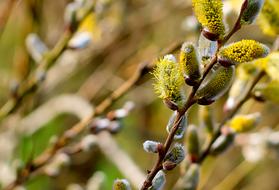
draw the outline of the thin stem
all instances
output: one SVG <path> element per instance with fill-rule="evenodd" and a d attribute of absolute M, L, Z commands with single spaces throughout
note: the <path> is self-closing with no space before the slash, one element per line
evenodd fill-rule
<path fill-rule="evenodd" d="M 232 29 L 224 38 L 221 42 L 223 44 L 225 44 L 232 36 L 234 34 L 239 30 L 240 30 L 242 25 L 241 24 L 241 19 L 246 8 L 247 8 L 248 4 L 248 0 L 245 0 L 242 5 L 241 7 L 240 14 L 239 12 L 238 18 Z"/>

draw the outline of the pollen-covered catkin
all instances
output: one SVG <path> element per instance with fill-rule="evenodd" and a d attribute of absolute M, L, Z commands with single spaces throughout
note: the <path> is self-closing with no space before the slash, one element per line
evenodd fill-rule
<path fill-rule="evenodd" d="M 183 93 L 181 89 L 183 84 L 184 84 L 184 79 L 178 63 L 176 61 L 175 57 L 171 55 L 168 55 L 164 57 L 165 58 L 159 60 L 156 64 L 155 70 L 154 70 L 153 74 L 155 78 L 155 82 L 154 87 L 156 92 L 164 101 L 171 102 L 177 105 L 178 108 L 183 106 L 184 98 L 184 97 Z"/>
<path fill-rule="evenodd" d="M 193 0 L 192 3 L 196 17 L 203 27 L 206 32 L 203 34 L 210 34 L 207 37 L 211 38 L 211 40 L 216 40 L 225 33 L 225 27 L 223 21 L 223 5 L 222 0 Z"/>
<path fill-rule="evenodd" d="M 185 80 L 187 84 L 192 86 L 196 84 L 200 80 L 201 76 L 201 70 L 200 66 L 199 59 L 196 48 L 195 47 L 192 43 L 187 43 L 187 42 L 182 45 L 182 46 L 180 54 L 180 66 L 184 76 Z"/>
<path fill-rule="evenodd" d="M 205 81 L 198 90 L 196 94 L 197 100 L 198 98 L 198 103 L 202 105 L 206 105 L 211 103 L 218 99 L 220 97 L 224 95 L 225 93 L 229 88 L 233 80 L 235 72 L 235 68 L 236 67 L 232 66 L 227 67 L 219 66 L 215 72 L 205 80 Z"/>
<path fill-rule="evenodd" d="M 239 133 L 242 132 L 246 132 L 252 129 L 259 123 L 260 119 L 260 113 L 252 113 L 254 114 L 244 115 L 239 115 L 234 117 L 229 123 L 230 128 L 232 128 L 235 132 Z"/>
<path fill-rule="evenodd" d="M 218 56 L 218 62 L 224 66 L 233 65 L 241 63 L 253 61 L 253 60 L 267 56 L 269 52 L 269 48 L 265 45 L 258 42 L 254 40 L 241 40 L 241 41 L 234 43 L 231 44 L 222 48 L 219 53 Z"/>

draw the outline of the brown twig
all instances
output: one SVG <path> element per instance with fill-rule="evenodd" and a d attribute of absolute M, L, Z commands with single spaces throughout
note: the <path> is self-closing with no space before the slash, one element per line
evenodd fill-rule
<path fill-rule="evenodd" d="M 152 185 L 152 181 L 156 175 L 163 167 L 162 168 L 162 163 L 172 143 L 180 122 L 183 116 L 188 110 L 192 105 L 196 103 L 195 96 L 196 93 L 199 87 L 205 78 L 217 61 L 217 55 L 218 49 L 215 54 L 211 61 L 205 69 L 203 73 L 203 77 L 202 78 L 199 82 L 192 90 L 183 108 L 177 112 L 179 113 L 177 116 L 174 124 L 170 132 L 167 137 L 161 152 L 158 155 L 158 157 L 157 161 L 146 178 L 141 188 L 141 190 L 146 190 Z"/>
<path fill-rule="evenodd" d="M 192 105 L 196 103 L 195 96 L 195 95 L 201 84 L 205 78 L 217 61 L 219 49 L 230 39 L 232 35 L 238 31 L 241 27 L 241 18 L 244 11 L 247 6 L 248 0 L 245 0 L 242 5 L 240 13 L 236 22 L 234 26 L 230 32 L 222 39 L 218 39 L 218 46 L 215 54 L 212 58 L 211 61 L 205 69 L 203 73 L 203 77 L 202 78 L 196 86 L 194 86 L 182 110 L 179 110 L 179 114 L 177 116 L 174 124 L 164 144 L 163 151 L 158 154 L 158 158 L 156 163 L 151 170 L 143 184 L 141 188 L 141 190 L 147 190 L 151 185 L 152 187 L 152 181 L 157 173 L 163 168 L 162 163 L 173 141 L 174 136 L 178 128 L 179 123 L 182 118 L 182 117 L 188 110 Z M 200 159 L 204 159 L 202 156 Z M 220 127 L 219 131 L 222 128 Z M 198 162 L 200 161 L 199 159 Z"/>

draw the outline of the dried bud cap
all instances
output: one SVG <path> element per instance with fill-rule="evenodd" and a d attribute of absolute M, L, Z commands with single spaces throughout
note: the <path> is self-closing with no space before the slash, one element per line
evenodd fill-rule
<path fill-rule="evenodd" d="M 156 175 L 152 181 L 152 186 L 148 189 L 151 190 L 161 190 L 163 189 L 166 182 L 166 179 L 165 174 L 161 169 Z"/>
<path fill-rule="evenodd" d="M 200 151 L 199 137 L 198 136 L 197 127 L 195 125 L 191 125 L 188 127 L 186 140 L 187 152 L 188 152 L 190 161 L 194 163 L 195 162 L 196 162 L 199 157 Z"/>
<path fill-rule="evenodd" d="M 184 76 L 185 80 L 188 85 L 195 86 L 201 78 L 201 70 L 199 60 L 195 46 L 191 43 L 184 43 L 182 46 L 180 53 L 180 66 Z"/>
<path fill-rule="evenodd" d="M 158 153 L 158 147 L 161 143 L 153 141 L 148 140 L 144 142 L 143 145 L 144 150 L 149 153 Z"/>
<path fill-rule="evenodd" d="M 169 151 L 164 159 L 164 161 L 169 161 L 178 165 L 178 164 L 184 160 L 185 156 L 185 151 L 183 145 L 182 145 L 178 143 L 176 143 L 173 148 L 172 148 L 170 152 Z"/>
<path fill-rule="evenodd" d="M 200 105 L 207 105 L 212 103 L 219 98 L 225 94 L 229 88 L 233 80 L 235 72 L 235 68 L 234 66 L 226 67 L 221 66 L 217 68 L 217 69 L 213 74 L 209 75 L 201 85 L 196 94 L 196 96 Z"/>
<path fill-rule="evenodd" d="M 163 164 L 163 169 L 169 171 L 169 170 L 173 170 L 177 165 L 177 164 L 171 161 L 165 161 Z"/>
<path fill-rule="evenodd" d="M 264 0 L 245 0 L 243 7 L 243 12 L 241 16 L 241 24 L 251 24 L 255 21 L 263 6 L 264 2 Z"/>
<path fill-rule="evenodd" d="M 213 143 L 211 147 L 210 152 L 213 155 L 217 155 L 224 152 L 226 150 L 227 150 L 234 141 L 235 134 L 233 132 L 229 132 L 229 129 L 227 132 L 222 134 L 221 136 L 217 138 L 215 142 Z"/>
<path fill-rule="evenodd" d="M 156 66 L 153 74 L 156 80 L 154 86 L 156 93 L 160 96 L 158 97 L 162 98 L 168 107 L 173 110 L 177 110 L 183 106 L 185 100 L 184 95 L 182 91 L 182 86 L 184 82 L 184 79 L 180 70 L 179 65 L 176 61 L 174 56 L 172 55 L 168 55 L 161 59 L 156 63 Z"/>
<path fill-rule="evenodd" d="M 37 34 L 33 33 L 32 33 L 28 35 L 26 39 L 26 47 L 29 53 L 36 63 L 40 63 L 40 62 L 45 54 L 49 51 L 47 46 L 45 44 L 40 38 Z"/>
<path fill-rule="evenodd" d="M 205 128 L 208 134 L 212 135 L 214 132 L 214 123 L 213 119 L 212 112 L 209 106 L 199 106 L 199 117 L 200 125 L 204 128 Z"/>
<path fill-rule="evenodd" d="M 229 127 L 234 130 L 234 131 L 238 133 L 245 132 L 246 132 L 254 128 L 259 122 L 261 117 L 260 113 L 256 112 L 258 113 L 255 113 L 247 115 L 239 115 L 234 117 L 229 123 Z"/>
<path fill-rule="evenodd" d="M 116 181 L 115 179 L 113 186 L 113 190 L 131 190 L 131 188 L 129 182 L 125 179 L 117 179 Z"/>
<path fill-rule="evenodd" d="M 219 53 L 218 58 L 218 62 L 222 65 L 226 67 L 229 66 L 252 61 L 256 59 L 266 57 L 268 54 L 270 50 L 269 49 L 266 45 L 260 43 L 254 40 L 241 40 L 241 41 L 234 43 L 231 44 L 222 48 Z"/>
<path fill-rule="evenodd" d="M 190 166 L 183 177 L 178 181 L 178 185 L 179 189 L 188 190 L 196 190 L 198 186 L 200 174 L 200 166 L 197 164 L 191 164 Z"/>
<path fill-rule="evenodd" d="M 278 9 L 279 3 L 277 0 L 265 0 L 265 2 L 261 12 L 258 19 L 258 23 L 263 33 L 272 36 L 277 36 L 279 33 L 279 13 Z"/>
<path fill-rule="evenodd" d="M 187 119 L 185 115 L 183 115 L 178 125 L 178 127 L 174 137 L 174 139 L 179 139 L 183 138 L 184 135 L 186 130 L 187 124 Z M 170 132 L 172 128 L 175 123 L 176 118 L 178 113 L 177 112 L 173 112 L 172 116 L 170 118 L 166 128 L 168 133 L 170 133 Z"/>
<path fill-rule="evenodd" d="M 216 40 L 220 38 L 225 32 L 225 27 L 223 21 L 223 5 L 222 0 L 209 0 L 211 1 L 205 0 L 193 0 L 192 2 L 195 14 L 198 20 L 204 28 L 203 31 L 204 36 L 210 40 Z"/>

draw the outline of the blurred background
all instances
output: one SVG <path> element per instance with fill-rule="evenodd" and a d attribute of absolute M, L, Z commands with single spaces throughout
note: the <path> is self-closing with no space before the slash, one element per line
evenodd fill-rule
<path fill-rule="evenodd" d="M 133 75 L 140 64 L 154 59 L 166 48 L 182 40 L 197 43 L 200 32 L 200 28 L 193 14 L 190 0 L 100 0 L 95 12 L 87 17 L 80 26 L 77 33 L 85 33 L 90 42 L 85 48 L 80 48 L 83 37 L 75 36 L 76 41 L 71 41 L 70 46 L 48 70 L 45 81 L 41 84 L 37 92 L 27 96 L 18 110 L 2 121 L 0 131 L 0 183 L 4 186 L 10 183 L 16 176 L 16 168 L 23 166 L 44 151 L 60 135 L 76 123 L 89 112 L 88 103 L 96 106 L 116 89 Z M 28 76 L 38 65 L 37 61 L 30 54 L 30 49 L 26 40 L 30 33 L 36 33 L 44 43 L 47 48 L 52 49 L 65 30 L 65 23 L 64 18 L 66 6 L 72 1 L 66 0 L 1 0 L 0 5 L 0 15 L 7 9 L 11 9 L 8 20 L 0 35 L 0 105 L 4 105 L 11 95 L 11 90 Z M 263 118 L 258 128 L 251 132 L 255 135 L 254 146 L 246 151 L 241 144 L 242 140 L 248 138 L 245 134 L 227 151 L 218 157 L 211 157 L 206 160 L 202 167 L 199 189 L 204 190 L 216 189 L 223 190 L 237 189 L 248 190 L 279 190 L 279 171 L 278 152 L 272 152 L 259 148 L 258 142 L 264 134 L 278 130 L 279 112 L 279 107 L 268 102 L 264 104 L 252 100 L 247 102 L 242 110 L 243 114 L 258 111 L 262 112 Z M 163 142 L 167 135 L 165 128 L 171 113 L 154 93 L 152 75 L 147 73 L 121 98 L 117 101 L 99 117 L 105 117 L 109 111 L 119 109 L 128 104 L 135 107 L 120 122 L 121 130 L 113 135 L 113 139 L 117 144 L 117 148 L 134 163 L 145 176 L 147 169 L 151 168 L 156 160 L 156 155 L 145 153 L 142 147 L 143 142 L 150 139 Z M 27 181 L 25 188 L 29 190 L 44 190 L 81 189 L 87 185 L 92 176 L 103 182 L 100 189 L 105 190 L 111 189 L 114 180 L 118 178 L 128 178 L 122 170 L 129 170 L 130 163 L 126 164 L 125 168 L 119 168 L 115 162 L 104 149 L 105 147 L 94 146 L 90 151 L 80 152 L 70 156 L 69 163 L 64 166 L 56 173 L 50 169 L 41 175 L 36 175 Z M 257 40 L 271 47 L 275 39 L 263 34 L 255 23 L 240 30 L 230 41 L 236 41 L 244 38 Z M 224 7 L 228 28 L 233 24 L 237 16 L 242 1 L 227 0 Z M 178 179 L 180 170 L 178 166 L 175 170 L 167 173 L 167 184 L 164 190 L 170 190 Z M 214 112 L 214 117 L 218 123 L 223 115 L 223 106 L 226 96 L 211 106 Z M 198 106 L 194 106 L 190 111 L 189 122 L 198 125 Z M 69 94 L 83 98 L 81 105 L 78 100 L 62 97 Z M 42 108 L 46 109 L 37 116 L 31 114 Z M 83 137 L 79 136 L 71 142 L 73 144 Z M 50 102 L 56 101 L 55 106 Z M 200 128 L 201 134 L 204 129 Z M 12 6 L 8 7 L 10 1 Z"/>

